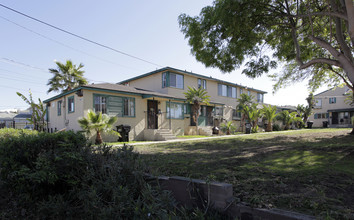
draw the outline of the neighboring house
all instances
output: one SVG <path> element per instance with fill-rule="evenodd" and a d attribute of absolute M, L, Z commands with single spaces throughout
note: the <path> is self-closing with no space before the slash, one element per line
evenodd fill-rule
<path fill-rule="evenodd" d="M 309 117 L 309 121 L 314 121 L 313 127 L 323 127 L 324 123 L 328 123 L 330 127 L 352 127 L 350 120 L 351 117 L 354 116 L 354 106 L 345 103 L 345 100 L 348 96 L 348 92 L 351 90 L 347 86 L 341 87 L 343 88 L 337 87 L 337 88 L 325 91 L 314 96 L 315 100 L 315 105 L 313 110 L 313 114 Z"/>
<path fill-rule="evenodd" d="M 205 89 L 210 97 L 210 105 L 206 105 L 202 106 L 198 123 L 200 127 L 200 133 L 211 134 L 213 126 L 217 126 L 224 120 L 233 120 L 239 123 L 240 119 L 240 115 L 236 112 L 237 100 L 242 92 L 246 92 L 255 97 L 255 101 L 259 103 L 263 103 L 263 97 L 266 92 L 259 90 L 189 72 L 179 70 L 173 68 L 167 67 L 120 82 L 119 84 L 99 84 L 85 85 L 65 93 L 60 94 L 44 101 L 48 107 L 48 127 L 52 130 L 59 130 L 65 128 L 71 130 L 81 130 L 77 122 L 78 118 L 86 116 L 88 109 L 93 109 L 107 114 L 113 116 L 118 116 L 118 120 L 117 125 L 131 125 L 131 130 L 129 136 L 129 140 L 162 140 L 170 138 L 176 135 L 191 134 L 195 133 L 195 123 L 191 116 L 191 105 L 186 102 L 184 92 L 187 92 L 188 87 L 201 87 Z"/>
<path fill-rule="evenodd" d="M 32 116 L 32 114 L 28 112 L 22 112 L 24 113 L 20 113 L 16 115 L 13 119 L 13 127 L 18 129 L 22 129 L 25 128 L 26 125 L 30 124 L 29 120 Z"/>
<path fill-rule="evenodd" d="M 0 128 L 9 128 L 13 127 L 13 119 L 17 114 L 17 113 L 5 111 L 6 112 L 0 112 Z"/>

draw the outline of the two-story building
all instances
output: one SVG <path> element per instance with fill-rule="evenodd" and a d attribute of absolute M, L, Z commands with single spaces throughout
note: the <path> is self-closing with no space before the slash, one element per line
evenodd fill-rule
<path fill-rule="evenodd" d="M 322 92 L 318 94 L 314 95 L 315 101 L 315 105 L 313 110 L 313 114 L 309 117 L 309 121 L 314 121 L 313 127 L 321 127 L 325 124 L 327 124 L 331 127 L 352 127 L 350 119 L 354 114 L 354 106 L 351 106 L 348 102 L 347 104 L 345 100 L 348 96 L 350 89 L 346 86 L 342 87 L 339 87 Z"/>
<path fill-rule="evenodd" d="M 243 92 L 255 97 L 255 101 L 259 103 L 263 103 L 263 99 L 266 92 L 198 74 L 167 67 L 154 71 L 129 79 L 123 81 L 117 84 L 99 84 L 85 85 L 65 93 L 60 94 L 44 101 L 48 107 L 48 126 L 51 131 L 59 130 L 64 128 L 74 130 L 80 130 L 77 118 L 86 116 L 88 110 L 91 109 L 105 113 L 111 116 L 118 116 L 118 120 L 117 125 L 123 124 L 131 126 L 131 130 L 129 134 L 130 140 L 162 140 L 185 134 L 196 134 L 196 123 L 191 115 L 191 105 L 187 103 L 184 93 L 188 91 L 188 87 L 204 88 L 210 97 L 210 105 L 202 105 L 200 115 L 198 122 L 200 134 L 211 134 L 213 126 L 217 126 L 224 120 L 228 121 L 233 120 L 235 124 L 239 127 L 240 115 L 236 112 L 237 100 Z"/>

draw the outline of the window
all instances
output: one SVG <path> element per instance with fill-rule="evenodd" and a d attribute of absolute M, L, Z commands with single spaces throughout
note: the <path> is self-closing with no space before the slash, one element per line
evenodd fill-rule
<path fill-rule="evenodd" d="M 329 113 L 317 113 L 314 115 L 314 119 L 327 119 L 329 117 Z"/>
<path fill-rule="evenodd" d="M 331 97 L 333 98 L 329 98 L 329 104 L 335 104 L 336 102 L 336 97 Z"/>
<path fill-rule="evenodd" d="M 162 75 L 162 88 L 168 87 L 167 82 L 167 78 L 168 72 L 164 72 Z"/>
<path fill-rule="evenodd" d="M 227 86 L 222 84 L 218 84 L 218 95 L 221 96 L 227 96 Z"/>
<path fill-rule="evenodd" d="M 109 116 L 130 117 L 135 117 L 135 98 L 129 97 L 122 97 L 109 95 L 93 94 L 93 107 L 96 113 L 97 112 L 101 112 L 104 114 L 108 114 Z"/>
<path fill-rule="evenodd" d="M 218 84 L 218 95 L 221 96 L 236 98 L 237 96 L 237 92 L 236 87 L 229 86 L 221 84 Z"/>
<path fill-rule="evenodd" d="M 191 104 L 187 103 L 185 104 L 184 105 L 184 114 L 190 114 L 191 112 Z"/>
<path fill-rule="evenodd" d="M 206 80 L 202 79 L 198 79 L 198 88 L 201 88 L 206 89 Z"/>
<path fill-rule="evenodd" d="M 167 113 L 167 118 L 176 119 L 184 119 L 184 104 L 182 103 L 178 103 L 168 102 L 166 103 Z"/>
<path fill-rule="evenodd" d="M 72 97 L 68 97 L 68 113 L 71 113 L 75 111 L 75 109 L 74 96 L 70 96 Z"/>
<path fill-rule="evenodd" d="M 174 73 L 166 72 L 165 71 L 162 75 L 162 86 L 163 88 L 167 87 L 171 87 L 183 89 L 184 87 L 184 79 L 183 75 Z"/>
<path fill-rule="evenodd" d="M 107 103 L 106 105 L 107 98 L 108 97 L 104 96 L 95 95 L 94 98 L 94 106 L 95 112 L 101 112 L 103 114 L 107 114 Z"/>
<path fill-rule="evenodd" d="M 123 116 L 127 116 L 131 117 L 135 116 L 135 102 L 134 98 L 124 98 L 124 107 Z"/>
<path fill-rule="evenodd" d="M 259 103 L 263 103 L 263 96 L 265 96 L 261 93 L 257 93 L 257 102 Z"/>
<path fill-rule="evenodd" d="M 230 87 L 232 88 L 231 91 L 231 96 L 232 98 L 236 98 L 237 96 L 236 92 L 237 94 L 237 91 L 235 87 Z"/>
<path fill-rule="evenodd" d="M 235 109 L 233 109 L 232 112 L 232 119 L 236 120 L 234 119 L 240 119 L 241 117 L 241 112 L 240 112 Z"/>
<path fill-rule="evenodd" d="M 322 107 L 322 99 L 316 99 L 315 102 L 315 107 Z"/>
<path fill-rule="evenodd" d="M 57 115 L 60 116 L 61 115 L 62 101 L 63 100 L 61 100 L 57 102 Z"/>
<path fill-rule="evenodd" d="M 240 95 L 243 94 L 243 90 L 244 89 L 240 88 Z"/>
<path fill-rule="evenodd" d="M 223 116 L 223 107 L 215 107 L 215 115 L 218 116 Z"/>
<path fill-rule="evenodd" d="M 248 92 L 248 96 L 251 96 L 251 92 L 249 90 Z"/>

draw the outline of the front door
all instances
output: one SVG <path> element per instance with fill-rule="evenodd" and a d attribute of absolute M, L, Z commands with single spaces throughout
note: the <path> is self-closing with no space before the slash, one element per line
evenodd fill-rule
<path fill-rule="evenodd" d="M 332 112 L 332 124 L 338 124 L 338 112 Z"/>
<path fill-rule="evenodd" d="M 147 107 L 148 110 L 147 111 L 148 129 L 157 129 L 158 127 L 158 102 L 154 100 L 148 100 Z"/>

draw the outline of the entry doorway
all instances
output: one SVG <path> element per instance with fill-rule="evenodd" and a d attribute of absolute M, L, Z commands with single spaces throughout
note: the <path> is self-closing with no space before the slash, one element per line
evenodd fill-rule
<path fill-rule="evenodd" d="M 147 113 L 148 129 L 158 129 L 158 101 L 154 100 L 148 100 L 147 105 Z"/>
<path fill-rule="evenodd" d="M 332 124 L 338 124 L 338 112 L 332 112 Z"/>

